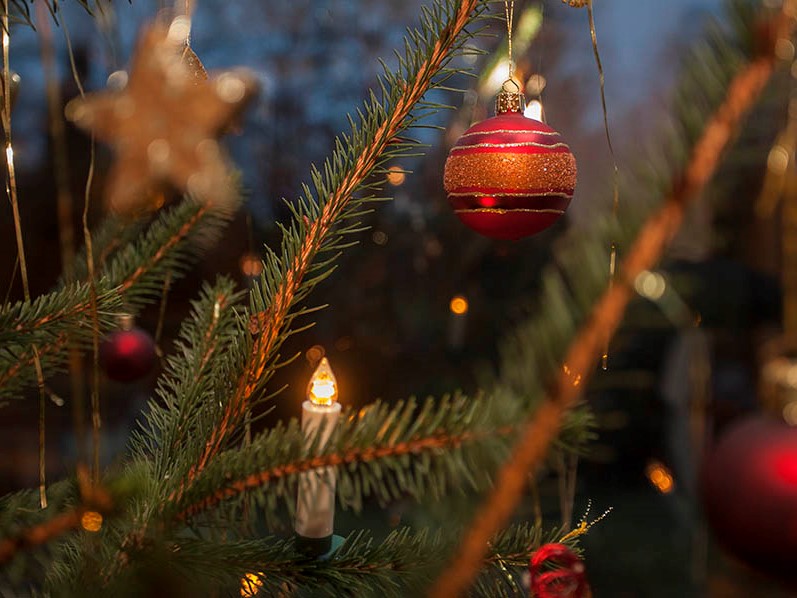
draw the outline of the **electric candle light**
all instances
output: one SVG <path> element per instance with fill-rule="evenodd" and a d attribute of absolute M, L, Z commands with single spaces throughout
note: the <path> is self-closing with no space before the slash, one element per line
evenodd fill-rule
<path fill-rule="evenodd" d="M 323 467 L 300 475 L 298 492 L 295 530 L 297 537 L 297 546 L 301 551 L 318 556 L 326 553 L 331 549 L 334 520 L 336 479 L 333 467 Z M 336 425 L 341 412 L 341 405 L 337 402 L 338 394 L 337 381 L 327 359 L 323 357 L 308 384 L 307 397 L 302 406 L 302 429 L 307 447 L 315 440 L 318 448 L 322 449 L 327 443 Z"/>
<path fill-rule="evenodd" d="M 452 315 L 449 326 L 449 333 L 448 337 L 449 347 L 454 350 L 460 350 L 464 344 L 466 328 L 466 322 L 469 305 L 467 299 L 461 295 L 456 295 L 451 300 L 449 304 L 449 308 Z"/>

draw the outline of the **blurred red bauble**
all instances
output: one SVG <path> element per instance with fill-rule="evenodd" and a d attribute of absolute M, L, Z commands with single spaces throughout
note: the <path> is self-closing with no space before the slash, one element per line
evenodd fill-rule
<path fill-rule="evenodd" d="M 451 150 L 445 165 L 444 186 L 449 201 L 461 221 L 476 232 L 495 239 L 514 240 L 540 232 L 558 220 L 568 207 L 576 186 L 576 161 L 569 148 L 556 131 L 543 123 L 522 115 L 523 100 L 521 95 L 502 92 L 498 100 L 497 115 L 473 126 L 462 135 Z"/>
<path fill-rule="evenodd" d="M 583 561 L 566 545 L 559 543 L 550 543 L 543 545 L 532 554 L 529 567 L 531 596 L 535 598 L 588 598 L 591 594 L 587 579 Z"/>
<path fill-rule="evenodd" d="M 131 328 L 117 331 L 109 335 L 102 343 L 100 347 L 100 366 L 110 379 L 120 382 L 131 382 L 142 378 L 152 370 L 156 360 L 156 349 L 154 341 L 148 333 L 138 328 Z"/>
<path fill-rule="evenodd" d="M 702 474 L 703 496 L 706 516 L 716 537 L 732 554 L 753 567 L 785 581 L 797 581 L 797 429 L 773 417 L 758 416 L 746 419 L 730 428 L 706 458 Z"/>

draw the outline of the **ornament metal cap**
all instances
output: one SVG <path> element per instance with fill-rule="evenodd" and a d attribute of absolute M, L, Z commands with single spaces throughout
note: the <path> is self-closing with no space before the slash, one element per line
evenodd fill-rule
<path fill-rule="evenodd" d="M 496 98 L 495 111 L 497 115 L 508 113 L 523 113 L 525 108 L 525 98 L 518 84 L 513 79 L 509 79 L 503 83 L 501 90 Z M 508 82 L 515 87 L 514 91 L 506 89 Z"/>
<path fill-rule="evenodd" d="M 132 314 L 123 313 L 118 315 L 117 320 L 120 329 L 126 331 L 132 330 L 134 326 L 134 318 Z"/>

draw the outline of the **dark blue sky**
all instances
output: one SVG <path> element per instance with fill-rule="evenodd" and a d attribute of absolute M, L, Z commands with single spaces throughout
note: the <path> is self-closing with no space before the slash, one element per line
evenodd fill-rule
<path fill-rule="evenodd" d="M 619 110 L 623 110 L 626 104 L 633 104 L 648 94 L 651 87 L 660 89 L 668 87 L 674 73 L 674 56 L 671 52 L 676 44 L 687 44 L 699 33 L 709 13 L 721 9 L 723 2 L 718 0 L 595 0 L 595 13 L 600 45 L 602 49 L 610 98 Z M 579 45 L 581 52 L 589 52 L 589 41 L 584 35 L 584 42 Z"/>

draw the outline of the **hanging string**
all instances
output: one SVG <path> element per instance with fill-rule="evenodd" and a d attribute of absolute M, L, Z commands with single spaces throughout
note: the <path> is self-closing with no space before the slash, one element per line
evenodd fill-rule
<path fill-rule="evenodd" d="M 185 44 L 186 48 L 190 47 L 191 37 L 191 23 L 195 2 L 192 0 L 175 0 L 175 8 L 174 13 L 179 15 L 180 14 L 184 17 L 186 25 L 186 31 Z M 183 8 L 180 8 L 181 4 Z"/>
<path fill-rule="evenodd" d="M 101 419 L 99 392 L 99 324 L 93 243 L 88 223 L 92 185 L 94 176 L 95 162 L 95 138 L 93 132 L 90 137 L 90 156 L 84 195 L 84 203 L 82 215 L 82 229 L 86 250 L 87 276 L 90 294 L 90 310 L 92 325 L 92 370 L 90 396 L 90 401 L 92 428 L 92 480 L 95 485 L 99 483 L 100 461 L 100 441 Z M 72 75 L 81 97 L 85 99 L 85 92 L 77 68 L 66 18 L 62 18 L 62 24 Z"/>
<path fill-rule="evenodd" d="M 505 16 L 507 31 L 508 57 L 508 76 L 507 81 L 513 81 L 514 69 L 512 42 L 513 21 L 514 15 L 514 6 L 515 0 L 504 0 Z"/>
<path fill-rule="evenodd" d="M 608 113 L 605 92 L 605 75 L 599 51 L 594 16 L 592 0 L 571 0 L 570 5 L 576 7 L 587 6 L 588 20 L 594 58 L 599 76 L 600 94 L 605 135 L 613 169 L 613 192 L 612 215 L 616 221 L 619 210 L 619 171 L 611 137 L 608 119 Z M 615 284 L 618 246 L 616 242 L 612 241 L 610 245 L 609 272 L 609 289 Z M 601 360 L 601 366 L 603 370 L 608 370 L 609 352 L 609 340 L 607 338 Z"/>
<path fill-rule="evenodd" d="M 619 210 L 619 172 L 611 138 L 608 120 L 608 113 L 605 95 L 605 74 L 603 69 L 599 51 L 595 24 L 592 0 L 561 0 L 573 8 L 587 8 L 589 26 L 593 52 L 594 57 L 599 76 L 601 102 L 605 135 L 613 168 L 613 192 L 612 215 L 616 221 Z M 610 245 L 609 270 L 609 289 L 613 288 L 615 281 L 618 249 L 616 241 L 612 241 Z M 607 337 L 601 359 L 601 366 L 604 371 L 608 369 L 610 340 Z"/>
<path fill-rule="evenodd" d="M 59 240 L 61 248 L 63 277 L 70 282 L 74 280 L 75 242 L 72 218 L 74 202 L 69 179 L 69 163 L 62 109 L 63 103 L 56 73 L 54 44 L 50 22 L 50 14 L 45 5 L 36 3 L 36 19 L 41 41 L 40 48 L 45 77 L 50 132 L 53 142 L 53 155 L 57 192 L 58 222 Z M 81 352 L 77 346 L 71 345 L 68 350 L 69 356 L 68 364 L 72 413 L 78 463 L 82 463 L 85 456 L 84 388 L 84 364 Z"/>
<path fill-rule="evenodd" d="M 2 125 L 5 133 L 5 152 L 7 172 L 6 189 L 12 208 L 19 264 L 24 298 L 28 304 L 31 300 L 27 267 L 19 210 L 11 130 L 11 78 L 9 58 L 9 49 L 10 41 L 8 0 L 3 0 L 2 28 L 3 64 L 3 73 L 2 90 L 3 98 L 1 114 Z M 40 505 L 42 509 L 47 508 L 45 454 L 45 415 L 46 393 L 42 368 L 37 346 L 33 344 L 32 349 L 39 393 L 39 417 L 38 421 L 39 431 L 38 437 L 39 447 L 39 487 Z"/>

